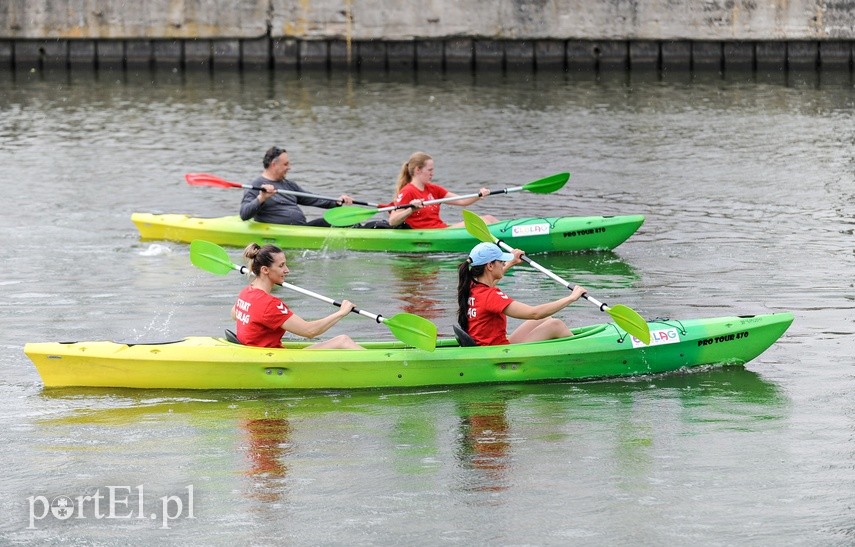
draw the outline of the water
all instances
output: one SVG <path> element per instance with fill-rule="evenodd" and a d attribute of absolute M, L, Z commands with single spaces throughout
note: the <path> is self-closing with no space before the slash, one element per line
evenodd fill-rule
<path fill-rule="evenodd" d="M 0 282 L 0 457 L 7 469 L 0 480 L 0 537 L 5 544 L 55 543 L 354 544 L 761 544 L 843 545 L 855 543 L 855 367 L 855 89 L 850 73 L 730 74 L 419 74 L 125 73 L 0 73 L 0 255 L 5 272 Z M 519 185 L 562 170 L 574 175 L 557 195 L 492 196 L 475 209 L 499 216 L 643 213 L 648 219 L 637 234 L 613 252 L 536 257 L 540 263 L 607 302 L 627 304 L 647 317 L 693 317 L 792 310 L 797 320 L 780 341 L 744 368 L 709 369 L 690 374 L 595 383 L 354 392 L 288 393 L 97 390 L 45 390 L 21 348 L 27 341 L 88 340 L 158 341 L 223 333 L 241 278 L 213 276 L 190 266 L 186 244 L 140 241 L 129 218 L 132 211 L 185 212 L 208 217 L 236 213 L 240 191 L 186 186 L 184 172 L 210 172 L 242 183 L 258 173 L 263 151 L 274 143 L 290 150 L 293 179 L 322 194 L 347 193 L 371 201 L 389 200 L 399 166 L 415 150 L 426 150 L 436 159 L 436 180 L 461 193 Z M 419 312 L 448 333 L 453 319 L 456 257 L 292 251 L 289 282 L 335 297 L 346 297 L 375 313 Z M 93 500 L 77 505 L 81 518 L 28 520 L 44 511 L 38 497 L 107 495 L 110 485 L 126 518 L 95 518 Z M 502 286 L 528 304 L 559 297 L 565 290 L 539 273 L 520 267 Z M 388 330 L 355 315 L 330 330 L 363 339 L 390 337 Z M 558 314 L 574 325 L 605 320 L 595 307 L 579 303 Z M 307 319 L 332 311 L 316 301 L 283 291 L 283 297 Z M 459 208 L 443 207 L 445 220 L 459 221 Z M 162 498 L 175 519 L 162 524 Z"/>

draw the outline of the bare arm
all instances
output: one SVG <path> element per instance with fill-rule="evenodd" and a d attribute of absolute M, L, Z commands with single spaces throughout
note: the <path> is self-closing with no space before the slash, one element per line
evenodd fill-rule
<path fill-rule="evenodd" d="M 475 197 L 467 198 L 445 202 L 452 205 L 461 206 L 465 206 L 470 205 L 482 199 L 490 194 L 490 190 L 486 188 L 481 188 L 479 191 L 479 195 Z M 458 194 L 452 192 L 448 192 L 445 197 L 454 197 L 458 195 Z"/>
<path fill-rule="evenodd" d="M 513 249 L 511 253 L 515 256 L 512 260 L 508 261 L 504 264 L 503 271 L 503 276 L 511 268 L 515 265 L 522 262 L 522 256 L 524 255 L 524 251 L 517 249 Z"/>
<path fill-rule="evenodd" d="M 518 319 L 540 319 L 551 316 L 580 298 L 583 294 L 587 292 L 585 288 L 576 285 L 570 295 L 554 301 L 535 306 L 531 306 L 517 301 L 510 303 L 504 310 L 506 315 Z"/>
<path fill-rule="evenodd" d="M 389 217 L 389 224 L 394 227 L 403 223 L 415 210 L 420 209 L 423 205 L 423 200 L 414 200 L 408 204 L 413 207 L 407 207 L 402 209 L 391 211 Z"/>
<path fill-rule="evenodd" d="M 343 300 L 339 310 L 323 318 L 311 321 L 307 321 L 295 314 L 288 318 L 283 325 L 283 329 L 302 337 L 311 339 L 319 336 L 324 333 L 350 313 L 354 306 L 349 300 Z"/>

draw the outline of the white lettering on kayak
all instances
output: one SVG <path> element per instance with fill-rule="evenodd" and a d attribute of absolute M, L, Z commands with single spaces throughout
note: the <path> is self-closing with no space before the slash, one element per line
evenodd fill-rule
<path fill-rule="evenodd" d="M 513 226 L 511 233 L 512 237 L 524 237 L 541 235 L 545 235 L 549 234 L 551 229 L 550 224 L 546 223 L 542 223 L 538 224 L 530 224 Z"/>
<path fill-rule="evenodd" d="M 640 340 L 635 337 L 630 335 L 633 348 L 646 347 L 655 345 L 659 345 L 676 343 L 680 341 L 678 329 L 674 328 L 667 328 L 669 329 L 657 330 L 650 330 L 650 344 L 646 345 Z"/>

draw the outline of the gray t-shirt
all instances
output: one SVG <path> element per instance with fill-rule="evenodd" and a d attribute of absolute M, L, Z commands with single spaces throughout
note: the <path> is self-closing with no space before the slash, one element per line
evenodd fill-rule
<path fill-rule="evenodd" d="M 327 209 L 338 206 L 337 201 L 277 193 L 270 197 L 262 204 L 257 200 L 260 190 L 250 189 L 245 191 L 240 208 L 240 216 L 242 220 L 248 220 L 252 218 L 259 222 L 294 225 L 307 225 L 306 217 L 299 206 L 312 206 Z M 260 176 L 250 182 L 251 186 L 259 187 L 263 184 L 272 184 L 276 189 L 305 192 L 299 185 L 286 179 L 282 181 L 272 181 Z"/>

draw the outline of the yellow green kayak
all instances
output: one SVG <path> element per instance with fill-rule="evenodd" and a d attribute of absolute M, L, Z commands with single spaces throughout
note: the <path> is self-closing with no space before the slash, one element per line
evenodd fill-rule
<path fill-rule="evenodd" d="M 283 225 L 244 221 L 237 216 L 203 218 L 180 214 L 134 213 L 131 218 L 143 240 L 168 240 L 188 243 L 200 238 L 220 245 L 243 247 L 252 242 L 275 244 L 281 248 L 403 252 L 468 252 L 478 241 L 463 228 L 452 228 L 428 230 L 394 229 L 364 229 Z M 514 247 L 522 248 L 529 254 L 613 249 L 630 237 L 644 222 L 644 215 L 559 217 L 522 218 L 502 221 L 489 226 L 491 233 Z"/>
<path fill-rule="evenodd" d="M 305 343 L 288 343 L 281 349 L 250 347 L 211 337 L 190 337 L 175 342 L 134 344 L 107 341 L 26 343 L 23 351 L 34 363 L 46 388 L 79 386 L 100 387 L 199 389 L 344 389 L 437 386 L 500 383 L 578 381 L 667 373 L 707 365 L 741 365 L 760 355 L 786 331 L 794 319 L 789 313 L 682 320 L 660 319 L 649 321 L 651 344 L 645 345 L 611 322 L 574 329 L 573 337 L 533 343 L 483 347 L 462 347 L 452 338 L 439 339 L 435 352 L 416 349 L 396 341 L 361 342 L 367 350 L 304 350 Z"/>

